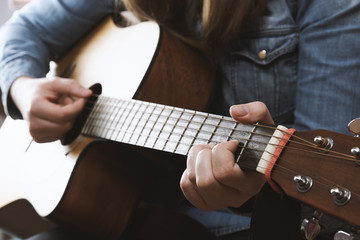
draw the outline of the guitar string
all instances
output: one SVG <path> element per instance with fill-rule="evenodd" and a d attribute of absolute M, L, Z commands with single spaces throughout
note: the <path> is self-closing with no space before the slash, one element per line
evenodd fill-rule
<path fill-rule="evenodd" d="M 159 104 L 144 102 L 143 102 L 139 100 L 128 100 L 130 101 L 124 100 L 120 100 L 118 101 L 135 102 L 151 104 L 154 106 L 153 110 L 157 107 L 163 108 L 167 108 L 172 111 L 175 109 L 179 109 L 178 110 L 173 112 L 179 112 L 177 113 L 181 114 L 185 111 L 189 111 L 188 113 L 196 114 L 199 116 L 200 114 L 203 118 L 204 117 L 208 115 L 206 113 L 190 110 L 179 108 L 172 107 Z M 239 123 L 229 117 L 225 117 L 213 114 L 211 116 L 212 119 L 217 120 L 226 121 L 230 123 Z M 260 126 L 264 128 L 271 128 L 275 130 L 277 129 L 276 127 L 266 126 L 265 125 L 257 124 L 257 126 Z M 102 96 L 100 97 L 105 98 L 106 98 L 110 100 L 114 99 L 113 98 Z M 213 125 L 206 123 L 206 125 L 216 127 L 219 125 Z M 99 121 L 100 120 L 109 121 L 104 118 L 102 120 L 100 115 Z M 192 121 L 192 123 L 196 123 L 201 124 L 201 123 L 196 121 Z M 126 105 L 126 107 L 122 110 L 129 110 Z M 229 129 L 231 128 L 225 127 L 221 127 L 224 129 Z M 246 131 L 241 131 L 243 132 L 252 133 L 249 131 L 244 130 Z M 169 116 L 171 117 L 169 118 L 177 119 L 177 118 Z M 180 119 L 183 121 L 188 121 L 185 119 Z M 162 117 L 170 117 L 165 115 Z M 133 110 L 131 109 L 130 109 L 131 112 Z M 108 114 L 111 115 L 112 113 Z"/>
<path fill-rule="evenodd" d="M 320 178 L 320 181 L 315 178 L 315 179 L 312 180 L 316 183 L 318 184 L 316 185 L 322 185 L 326 187 L 327 188 L 330 181 L 324 178 L 322 180 L 326 180 L 322 182 Z M 281 165 L 275 164 L 278 165 L 277 169 L 274 170 L 278 172 L 277 173 L 289 175 L 291 176 L 290 170 L 291 171 L 295 172 L 292 170 L 287 168 L 283 169 L 286 171 L 279 171 L 278 167 L 282 167 Z M 308 145 L 314 148 L 318 148 L 313 146 L 315 145 L 314 144 L 305 140 L 304 140 L 300 138 L 297 139 L 301 139 L 304 143 L 305 141 L 305 145 Z M 351 190 L 353 196 L 355 195 L 359 196 L 359 194 Z M 285 160 L 283 158 L 279 158 L 283 161 Z M 237 129 L 235 129 L 235 131 L 240 131 Z M 292 137 L 298 137 L 294 135 L 293 135 Z M 256 134 L 258 133 L 254 133 L 252 134 Z M 265 127 L 269 128 L 268 126 Z M 346 156 L 348 155 L 343 155 Z M 257 150 L 256 148 L 255 150 Z"/>
<path fill-rule="evenodd" d="M 303 142 L 301 145 L 306 146 L 311 146 L 315 148 L 318 151 L 325 150 L 314 143 L 300 137 L 296 135 L 292 134 L 291 137 L 292 139 L 289 140 L 289 142 L 295 141 L 293 140 L 296 139 Z M 347 158 L 343 160 L 351 160 L 351 161 L 360 163 L 360 161 L 359 159 L 355 159 L 352 155 L 334 151 L 335 150 L 328 149 L 324 149 L 327 151 L 325 152 L 330 152 L 334 154 L 338 154 L 338 155 L 346 157 Z M 276 127 L 275 126 L 271 126 L 263 125 L 260 123 L 257 125 L 264 127 L 266 127 L 276 129 Z M 285 135 L 286 133 L 286 132 L 282 130 L 279 131 L 282 131 Z M 300 144 L 299 142 L 296 143 Z"/>
<path fill-rule="evenodd" d="M 229 140 L 241 140 L 245 141 L 247 140 L 252 142 L 266 145 L 271 144 L 269 145 L 277 146 L 276 144 L 268 143 L 268 142 L 251 139 L 246 138 L 242 138 L 238 136 L 231 136 Z M 264 136 L 270 139 L 272 135 L 254 132 L 238 130 L 239 129 L 223 127 L 228 129 L 234 132 L 242 132 L 251 133 L 258 136 Z M 171 131 L 162 130 L 163 134 L 168 136 L 173 135 L 171 136 L 178 135 L 179 139 L 181 137 L 186 137 L 193 138 L 193 135 L 186 135 L 178 133 Z M 197 139 L 203 142 L 208 142 L 217 144 L 221 142 L 199 137 Z M 205 130 L 202 131 L 210 135 L 217 137 L 224 137 L 223 133 L 222 135 L 218 134 Z M 298 144 L 315 148 L 317 150 L 324 150 L 312 144 L 306 145 L 303 143 L 291 141 Z M 133 134 L 133 131 L 129 131 L 129 126 L 126 130 L 118 130 L 119 133 L 127 134 L 128 133 Z M 327 156 L 329 155 L 324 153 L 318 152 L 313 152 L 309 150 L 303 149 L 302 151 L 315 153 L 319 155 Z M 346 160 L 354 161 L 353 157 L 349 155 L 345 155 L 347 156 Z M 172 141 L 167 138 L 161 138 L 157 136 L 153 139 L 161 139 L 167 141 Z M 114 131 L 117 129 L 115 128 L 107 127 L 102 129 Z M 157 133 L 162 129 L 150 128 Z M 284 147 L 289 148 L 297 149 L 298 148 L 286 146 Z M 192 128 L 186 128 L 196 131 L 198 129 Z M 141 118 L 133 118 L 133 120 L 138 120 Z M 177 143 L 177 141 L 173 140 L 172 143 Z M 95 119 L 97 118 L 89 117 L 89 119 Z M 280 141 L 283 138 L 277 137 Z M 331 151 L 332 153 L 337 154 L 337 152 Z M 131 138 L 129 138 L 128 142 L 131 142 Z M 216 126 L 208 124 L 206 125 L 212 126 Z M 296 134 L 291 136 L 296 137 Z M 339 157 L 337 156 L 331 156 L 334 157 Z M 147 122 L 152 122 L 148 120 Z M 152 137 L 149 135 L 150 139 Z M 111 139 L 116 139 L 115 137 Z M 200 124 L 200 122 L 196 122 Z M 259 151 L 261 150 L 256 149 Z M 145 126 L 142 127 L 145 128 Z"/>
<path fill-rule="evenodd" d="M 154 143 L 159 140 L 164 140 L 165 142 L 184 145 L 181 141 L 177 141 L 173 139 L 168 139 L 171 137 L 175 137 L 179 139 L 190 138 L 194 137 L 191 135 L 181 134 L 163 130 L 163 135 L 159 135 L 160 129 L 156 129 L 155 132 L 158 136 L 151 136 L 150 132 L 147 136 L 146 134 L 147 139 L 153 139 Z M 248 141 L 265 145 L 269 144 L 277 147 L 277 145 L 270 143 L 252 139 L 237 137 L 239 136 L 233 136 L 229 138 L 229 140 Z M 209 139 L 198 137 L 196 139 L 204 143 L 208 142 L 213 144 L 218 144 L 222 142 L 213 140 L 209 141 Z M 304 152 L 314 153 L 320 156 L 328 157 L 329 155 L 328 153 L 316 152 L 310 150 L 302 149 L 303 153 Z M 133 135 L 133 131 L 123 130 L 118 131 L 124 135 L 128 133 Z M 355 160 L 349 156 L 344 159 L 352 162 Z M 270 139 L 271 135 L 254 133 L 257 135 L 266 136 Z M 300 148 L 285 146 L 285 148 L 290 149 L 298 149 Z M 189 149 L 195 144 L 185 144 Z M 254 148 L 250 150 L 262 151 L 262 150 Z M 215 133 L 214 136 L 218 136 L 223 137 L 223 135 L 219 135 Z M 340 158 L 339 156 L 330 156 L 333 158 Z M 161 150 L 163 150 L 167 147 L 164 145 Z M 126 142 L 131 143 L 131 138 Z M 141 145 L 146 146 L 146 141 Z M 295 143 L 302 144 L 302 143 L 292 141 Z M 115 132 L 115 129 L 109 129 Z M 135 143 L 138 143 L 138 137 Z M 164 135 L 168 137 L 160 137 Z M 177 152 L 175 148 L 173 152 Z M 237 129 L 231 129 L 235 131 Z M 116 140 L 115 138 L 111 140 Z M 242 148 L 244 147 L 240 146 Z M 318 150 L 320 149 L 316 148 Z"/>
<path fill-rule="evenodd" d="M 205 118 L 209 114 L 197 111 L 174 107 L 154 103 L 146 102 L 139 100 L 128 100 L 116 99 L 120 102 L 131 102 L 143 104 L 151 105 L 155 108 L 154 109 L 158 107 L 159 108 L 161 109 L 166 108 L 171 111 L 173 112 L 177 112 L 181 115 L 185 110 L 189 113 L 200 115 Z M 226 121 L 230 123 L 239 123 L 233 119 L 229 117 L 224 117 L 219 115 L 211 114 L 211 118 L 215 120 Z M 292 137 L 297 138 L 305 143 L 314 147 L 319 150 L 322 147 L 318 147 L 315 143 L 312 143 L 295 135 L 292 135 Z M 277 128 L 276 126 L 266 125 L 260 124 L 262 123 L 257 123 L 256 126 L 262 127 L 264 128 L 276 130 Z M 108 97 L 101 95 L 93 95 L 104 99 L 106 101 L 113 101 L 115 98 Z M 219 125 L 214 125 L 206 123 L 207 126 L 211 126 L 216 127 Z M 202 123 L 196 121 L 192 121 L 192 123 L 197 123 L 201 124 Z M 251 131 L 246 131 L 238 130 L 243 132 L 252 133 Z M 122 110 L 129 110 L 126 105 L 126 107 Z M 221 127 L 224 129 L 229 129 L 228 127 Z M 170 116 L 170 117 L 171 118 L 176 119 L 176 118 Z M 180 120 L 186 121 L 186 119 L 182 119 Z M 344 156 L 348 156 L 347 154 L 343 154 Z M 93 105 L 96 102 L 92 102 Z M 230 129 L 232 130 L 236 130 L 237 129 Z M 163 116 L 165 117 L 169 117 L 169 116 Z M 131 112 L 133 110 L 131 109 L 130 109 Z M 115 107 L 118 105 L 117 103 Z M 107 121 L 106 119 L 103 120 Z M 110 115 L 112 114 L 111 112 Z M 251 125 L 250 123 L 249 126 Z"/>
<path fill-rule="evenodd" d="M 323 180 L 324 182 L 321 181 L 314 178 L 314 182 L 316 182 L 323 185 L 327 187 L 332 186 L 339 185 L 329 180 L 324 178 Z M 249 139 L 245 139 L 253 142 L 257 142 L 263 144 L 268 144 L 265 142 L 256 141 L 251 139 Z M 316 154 L 326 156 L 328 157 L 328 154 L 323 153 L 319 152 L 316 152 Z M 286 162 L 293 165 L 293 163 L 284 159 L 280 157 L 280 160 L 281 158 L 283 162 Z M 250 149 L 254 151 L 259 151 L 263 152 L 261 150 L 253 148 L 248 148 L 247 146 L 247 149 Z M 296 150 L 301 150 L 298 148 L 285 146 L 285 148 L 295 149 Z M 295 171 L 288 168 L 287 168 L 283 170 L 287 170 L 290 172 L 295 172 Z M 308 150 L 300 149 L 303 151 L 314 153 L 314 152 Z M 171 140 L 167 138 L 162 138 L 163 140 L 170 141 L 172 141 Z M 213 141 L 210 143 L 214 143 L 217 144 L 221 142 L 219 142 Z M 276 166 L 277 166 L 284 168 L 281 165 L 276 164 Z M 157 136 L 156 139 L 161 139 L 161 138 L 162 137 Z M 232 137 L 231 140 L 237 138 Z M 309 174 L 315 176 L 317 175 L 315 174 Z M 203 139 L 204 143 L 206 140 L 207 139 Z M 299 174 L 299 171 L 295 173 Z M 270 153 L 268 154 L 272 154 L 272 155 L 274 154 Z M 354 192 L 354 194 L 358 194 L 356 193 Z M 270 135 L 266 135 L 269 136 L 270 138 Z M 190 145 L 189 149 L 191 147 Z M 163 147 L 162 150 L 164 149 Z M 327 182 L 328 184 L 325 183 Z M 245 140 L 244 138 L 243 140 Z M 334 157 L 333 155 L 332 157 Z M 244 164 L 243 166 L 245 166 Z M 276 171 L 278 171 L 277 169 Z M 130 143 L 130 140 L 129 141 Z"/>
<path fill-rule="evenodd" d="M 335 183 L 327 179 L 323 178 L 323 181 L 319 180 L 318 181 L 316 177 L 313 177 L 313 181 L 326 187 L 336 186 L 337 185 L 340 187 L 342 187 Z M 277 166 L 284 169 L 286 171 L 288 171 L 287 175 L 290 175 L 290 172 L 296 173 L 297 176 L 300 172 L 298 170 L 297 172 L 288 168 L 285 168 L 280 165 L 276 164 L 276 166 Z M 282 162 L 288 162 L 288 163 L 293 165 L 292 162 L 290 162 L 281 157 L 278 158 L 282 160 Z M 329 156 L 328 155 L 324 153 L 316 152 L 316 154 L 327 156 Z M 247 147 L 247 149 L 250 149 L 254 151 L 261 151 L 261 150 Z M 354 193 L 352 189 L 353 195 L 359 195 L 359 194 L 355 192 Z M 300 150 L 299 148 L 295 148 L 293 147 L 292 149 Z M 309 175 L 315 176 L 317 175 L 313 173 Z M 213 141 L 214 142 L 211 142 L 216 144 L 221 142 L 217 142 Z M 267 144 L 264 142 L 262 142 L 256 141 L 263 144 Z M 254 140 L 250 140 L 252 139 L 248 140 L 254 142 Z M 275 155 L 272 153 L 268 153 L 273 155 Z M 284 146 L 286 147 L 284 148 L 290 148 L 288 147 Z M 275 171 L 280 171 L 276 169 Z M 158 138 L 162 138 L 160 137 L 155 137 Z M 237 138 L 233 138 L 231 139 L 235 139 Z M 203 139 L 204 141 L 206 140 L 204 139 Z M 169 140 L 168 138 L 167 140 Z M 309 152 L 311 152 L 310 150 Z"/>
<path fill-rule="evenodd" d="M 292 138 L 296 138 L 304 143 L 297 142 L 297 144 L 313 148 L 318 151 L 323 149 L 322 148 L 313 143 L 310 142 L 295 135 L 292 135 Z M 240 132 L 245 133 L 254 134 L 258 136 L 272 137 L 272 135 L 249 131 L 245 130 L 241 130 L 234 128 L 227 127 L 225 126 L 220 129 L 226 129 L 235 133 Z M 332 150 L 327 150 L 333 154 L 337 154 L 346 157 L 344 159 L 357 162 L 359 161 L 351 156 L 351 155 L 339 153 Z M 204 126 L 208 126 L 216 128 L 220 126 L 218 125 L 200 122 L 192 119 L 191 123 L 198 124 L 203 127 Z M 226 118 L 222 117 L 216 118 L 217 115 L 213 115 L 215 116 L 213 119 L 224 121 L 231 123 L 237 123 L 236 121 L 230 118 Z M 254 126 L 276 130 L 276 126 L 271 126 L 259 124 L 253 125 Z M 90 117 L 90 119 L 102 121 L 109 121 L 104 118 L 95 118 L 100 115 L 95 115 L 95 117 Z M 210 131 L 206 130 L 202 130 L 203 133 L 212 134 L 215 136 L 223 136 L 217 134 L 212 131 Z M 146 122 L 152 122 L 154 127 L 156 123 L 164 124 L 164 122 L 150 121 Z M 105 131 L 115 131 L 117 128 L 109 128 Z M 197 131 L 199 129 L 190 127 L 186 129 Z M 178 121 L 178 118 L 166 116 L 165 117 L 174 119 Z M 168 132 L 164 131 L 164 133 L 169 134 L 173 134 L 172 132 Z M 141 118 L 133 118 L 133 120 L 141 120 Z M 249 139 L 243 138 L 236 138 L 242 140 L 247 140 Z M 262 142 L 256 141 L 259 143 L 267 144 L 267 142 Z M 185 119 L 180 119 L 180 121 L 188 121 Z M 295 140 L 290 139 L 289 142 L 293 142 Z M 131 127 L 131 123 L 129 123 L 128 127 Z M 211 140 L 209 139 L 199 139 L 202 140 Z M 316 153 L 321 155 L 320 151 Z M 127 121 L 124 119 L 123 124 Z M 159 113 L 158 117 L 162 115 Z M 195 110 L 194 113 L 198 113 Z M 284 134 L 288 134 L 285 131 Z M 145 128 L 146 125 L 142 126 Z M 284 131 L 279 129 L 277 130 Z"/>
<path fill-rule="evenodd" d="M 360 194 L 355 190 L 351 188 L 347 188 L 335 182 L 320 176 L 317 174 L 310 174 L 311 177 L 312 175 L 313 184 L 314 187 L 316 183 L 316 187 L 325 189 L 329 192 L 329 196 L 333 197 L 330 194 L 330 189 L 336 187 L 338 187 L 342 189 L 346 189 L 351 191 L 352 197 L 352 199 L 355 195 L 358 199 L 360 196 Z M 286 176 L 293 177 L 297 175 L 301 175 L 299 170 L 296 167 L 297 170 L 293 170 L 278 164 L 275 164 L 276 168 L 272 170 L 272 174 L 274 173 L 281 174 Z M 283 157 L 279 156 L 277 156 L 282 162 L 286 161 Z M 244 163 L 246 164 L 241 164 L 242 167 L 244 167 L 248 164 Z M 266 170 L 265 167 L 259 167 L 265 170 Z M 302 174 L 302 176 L 308 176 L 306 173 L 306 175 Z M 288 162 L 291 163 L 293 162 Z M 251 163 L 250 166 L 251 168 Z"/>
<path fill-rule="evenodd" d="M 308 176 L 310 175 L 314 183 L 317 184 L 317 187 L 321 187 L 318 185 L 320 185 L 329 190 L 336 187 L 343 189 L 346 189 L 351 191 L 352 196 L 355 196 L 360 197 L 360 193 L 355 189 L 349 188 L 341 185 L 329 179 L 323 177 L 318 174 L 316 174 L 313 172 L 310 174 L 308 172 L 305 174 L 301 174 L 301 170 L 293 170 L 276 163 L 274 166 L 277 168 L 273 169 L 273 173 L 279 173 L 288 176 L 293 177 L 297 175 Z M 278 157 L 282 162 L 286 161 L 286 162 L 292 164 L 292 162 L 288 161 L 287 161 L 282 157 Z M 243 167 L 252 165 L 245 163 L 241 165 L 243 166 Z M 263 167 L 260 166 L 258 167 L 266 171 L 266 167 Z M 305 170 L 309 171 L 309 168 Z"/>
<path fill-rule="evenodd" d="M 299 136 L 294 135 L 291 137 L 294 137 L 304 142 L 305 145 L 308 146 L 318 149 L 322 149 L 315 145 L 315 144 L 298 137 Z M 355 158 L 351 158 L 351 156 L 344 154 L 338 153 L 336 154 L 342 155 L 348 157 L 345 159 L 353 161 L 358 161 L 353 159 Z M 277 129 L 276 127 L 272 126 L 272 127 L 264 125 L 259 124 L 258 126 L 269 128 Z M 219 120 L 223 120 L 236 123 L 235 122 L 237 121 L 230 119 L 224 119 L 223 117 Z M 216 119 L 217 115 L 211 115 L 212 118 Z M 158 105 L 156 104 L 154 104 L 154 108 L 158 107 Z M 235 132 L 237 131 L 241 131 L 237 129 L 231 129 L 234 130 Z M 168 107 L 174 111 L 175 108 Z M 321 155 L 321 153 L 317 152 L 314 153 Z M 258 149 L 254 149 L 252 150 L 261 151 Z M 326 181 L 331 182 L 330 180 L 324 179 Z M 199 113 L 201 112 L 193 111 L 195 113 Z M 256 133 L 252 132 L 254 134 L 261 135 L 257 133 Z M 262 142 L 260 143 L 267 144 L 266 142 Z M 331 151 L 332 153 L 336 153 L 337 152 Z M 211 124 L 206 124 L 210 126 L 211 126 Z M 329 154 L 326 154 L 326 156 L 329 156 Z M 217 126 L 219 125 L 212 125 L 218 127 Z M 271 137 L 269 134 L 268 137 Z M 133 101 L 137 101 L 139 100 L 135 100 Z M 166 139 L 167 141 L 170 139 Z M 262 135 L 264 135 L 265 134 L 260 134 Z M 300 144 L 299 142 L 296 143 Z M 242 140 L 246 140 L 244 139 L 242 139 Z M 250 140 L 250 141 L 254 141 L 252 140 Z M 191 109 L 190 111 L 192 112 Z M 134 116 L 136 115 L 135 113 Z M 250 139 L 246 139 L 247 140 L 248 140 Z M 169 117 L 168 115 L 167 117 Z M 242 132 L 244 132 L 243 130 Z M 309 152 L 311 152 L 310 150 Z M 289 168 L 288 170 L 290 170 Z M 321 183 L 320 181 L 319 183 Z"/>
<path fill-rule="evenodd" d="M 325 186 L 326 188 L 335 187 L 339 187 L 339 188 L 351 190 L 352 194 L 352 195 L 356 195 L 359 198 L 360 194 L 353 189 L 349 189 L 329 179 L 325 178 L 320 175 L 316 174 L 314 171 L 307 169 L 307 174 L 301 174 L 304 176 L 309 174 L 312 178 L 314 183 L 316 183 Z M 300 149 L 299 149 L 295 147 L 284 146 L 284 148 L 298 150 L 305 152 L 313 153 L 327 157 L 331 157 L 334 158 L 334 156 L 329 156 L 329 153 L 319 152 L 314 152 L 310 150 Z M 278 158 L 283 162 L 287 162 L 288 164 L 292 165 L 295 170 L 297 167 L 293 161 L 288 161 L 284 159 L 284 158 L 280 156 L 275 156 Z M 349 160 L 352 162 L 346 162 L 349 164 L 354 164 L 354 160 L 353 160 L 352 156 L 344 154 L 339 153 L 337 154 L 343 155 L 349 157 L 347 158 L 340 158 L 343 160 Z M 299 174 L 299 170 L 295 171 L 288 168 L 283 167 L 283 166 L 276 163 L 275 166 L 279 167 L 287 171 Z M 296 135 L 292 135 L 292 137 L 294 137 L 304 142 L 308 142 L 308 141 L 297 136 Z M 272 171 L 282 172 L 277 169 L 277 168 Z M 292 142 L 299 143 L 296 140 Z M 337 152 L 331 151 L 335 154 Z M 309 141 L 310 145 L 312 145 L 311 141 L 310 143 Z M 274 154 L 268 153 L 270 154 L 274 156 Z M 283 172 L 281 173 L 285 174 L 287 173 Z M 290 176 L 292 175 L 288 174 L 286 174 Z M 266 125 L 263 127 L 267 127 Z"/>
<path fill-rule="evenodd" d="M 154 141 L 154 145 L 155 147 L 155 143 Z M 145 142 L 144 145 L 146 145 Z M 352 158 L 351 160 L 353 161 Z M 164 149 L 164 148 L 163 147 L 163 149 Z"/>

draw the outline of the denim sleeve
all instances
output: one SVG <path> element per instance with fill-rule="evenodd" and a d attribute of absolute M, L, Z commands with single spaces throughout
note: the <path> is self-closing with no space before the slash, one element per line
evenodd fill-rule
<path fill-rule="evenodd" d="M 2 94 L 2 99 L 6 113 L 15 118 L 20 118 L 22 117 L 12 100 L 9 94 L 10 87 L 14 80 L 21 76 L 27 76 L 37 78 L 45 76 L 48 69 L 48 61 L 61 57 L 68 48 L 104 17 L 114 12 L 114 0 L 34 0 L 20 10 L 14 13 L 11 19 L 0 28 L 0 83 Z"/>
<path fill-rule="evenodd" d="M 298 8 L 297 21 L 301 31 L 299 42 L 299 46 L 298 79 L 296 97 L 295 126 L 296 130 L 321 129 L 326 129 L 341 133 L 348 134 L 347 124 L 355 118 L 360 117 L 360 95 L 358 90 L 360 86 L 359 75 L 360 77 L 360 46 L 359 42 L 360 34 L 360 0 L 349 0 L 335 1 L 321 0 L 313 1 L 310 0 L 298 2 Z"/>

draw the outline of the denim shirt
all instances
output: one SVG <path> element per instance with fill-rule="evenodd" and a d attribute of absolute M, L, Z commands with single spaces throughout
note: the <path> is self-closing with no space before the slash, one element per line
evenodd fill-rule
<path fill-rule="evenodd" d="M 37 78 L 44 77 L 48 70 L 48 62 L 62 56 L 65 52 L 76 40 L 80 38 L 104 17 L 114 13 L 114 0 L 91 0 L 87 1 L 59 0 L 54 1 L 40 0 L 36 0 L 31 2 L 20 10 L 14 13 L 14 16 L 6 23 L 2 27 L 0 33 L 0 83 L 5 111 L 14 118 L 21 118 L 21 114 L 14 105 L 8 95 L 9 89 L 13 81 L 21 76 L 27 76 Z"/>
<path fill-rule="evenodd" d="M 263 101 L 269 109 L 276 123 L 285 125 L 299 130 L 326 129 L 347 134 L 347 125 L 351 120 L 360 116 L 360 96 L 356 91 L 360 83 L 360 45 L 357 40 L 360 36 L 360 1 L 346 0 L 342 1 L 330 0 L 267 0 L 268 6 L 265 16 L 247 21 L 246 27 L 230 50 L 224 53 L 222 60 L 223 77 L 222 82 L 222 93 L 218 98 L 220 109 L 227 109 L 230 105 L 258 100 Z"/>
<path fill-rule="evenodd" d="M 347 134 L 347 123 L 360 115 L 360 94 L 356 93 L 360 86 L 360 46 L 358 42 L 360 38 L 360 0 L 267 0 L 267 9 L 263 16 L 247 20 L 236 42 L 224 51 L 220 60 L 222 78 L 211 110 L 221 114 L 228 114 L 228 109 L 231 105 L 253 101 L 263 101 L 268 107 L 276 123 L 292 127 L 298 130 L 326 129 Z M 113 0 L 35 0 L 20 11 L 1 29 L 0 42 L 1 49 L 0 70 L 1 88 L 6 111 L 15 118 L 22 117 L 8 96 L 10 85 L 18 76 L 43 77 L 48 70 L 48 61 L 59 57 L 66 51 L 73 41 L 79 38 L 101 19 L 114 11 Z M 249 218 L 242 216 L 235 216 L 226 210 L 205 213 L 190 207 L 182 207 L 183 211 L 194 217 L 220 235 L 249 228 Z"/>

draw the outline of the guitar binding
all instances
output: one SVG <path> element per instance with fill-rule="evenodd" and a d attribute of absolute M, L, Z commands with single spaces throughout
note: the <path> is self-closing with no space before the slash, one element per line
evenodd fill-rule
<path fill-rule="evenodd" d="M 101 84 L 97 83 L 90 87 L 93 93 L 88 99 L 84 107 L 82 112 L 79 115 L 75 121 L 73 126 L 71 130 L 66 133 L 63 139 L 60 140 L 63 145 L 67 145 L 74 141 L 81 133 L 83 127 L 97 100 L 102 91 L 102 87 Z"/>

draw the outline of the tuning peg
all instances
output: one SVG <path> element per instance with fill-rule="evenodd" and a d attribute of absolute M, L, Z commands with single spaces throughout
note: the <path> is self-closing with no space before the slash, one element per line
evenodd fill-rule
<path fill-rule="evenodd" d="M 334 143 L 333 139 L 332 139 L 328 137 L 316 136 L 314 139 L 314 143 L 319 147 L 323 149 L 325 149 L 320 151 L 322 151 L 326 152 L 325 150 L 328 150 L 332 149 L 332 148 L 334 144 Z"/>
<path fill-rule="evenodd" d="M 353 120 L 348 124 L 348 129 L 350 133 L 354 134 L 355 137 L 360 137 L 360 118 L 357 118 Z"/>
<path fill-rule="evenodd" d="M 358 147 L 354 147 L 351 149 L 351 153 L 356 159 L 356 164 L 359 165 L 360 165 L 360 160 L 359 162 L 360 158 L 360 148 Z"/>
<path fill-rule="evenodd" d="M 351 234 L 343 231 L 338 231 L 334 236 L 334 240 L 360 240 L 360 236 L 359 238 L 358 234 L 354 233 Z"/>
<path fill-rule="evenodd" d="M 301 225 L 301 232 L 303 233 L 303 237 L 307 240 L 312 240 L 316 238 L 320 232 L 321 228 L 319 221 L 322 216 L 322 213 L 315 211 L 313 217 L 309 219 L 308 218 L 304 218 Z"/>
<path fill-rule="evenodd" d="M 296 175 L 293 179 L 297 184 L 297 190 L 300 192 L 304 193 L 310 190 L 312 186 L 313 182 L 312 178 L 311 178 L 307 176 Z"/>
<path fill-rule="evenodd" d="M 337 206 L 342 206 L 349 202 L 351 198 L 351 192 L 349 190 L 345 189 L 343 189 L 335 187 L 330 190 L 330 192 L 334 197 L 334 201 Z"/>
<path fill-rule="evenodd" d="M 355 156 L 356 158 L 360 158 L 360 148 L 359 147 L 355 147 L 351 149 L 351 154 Z"/>

